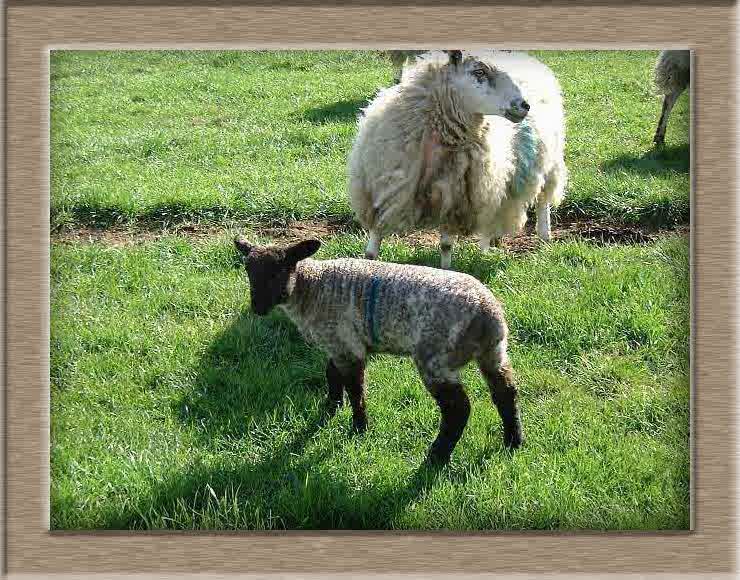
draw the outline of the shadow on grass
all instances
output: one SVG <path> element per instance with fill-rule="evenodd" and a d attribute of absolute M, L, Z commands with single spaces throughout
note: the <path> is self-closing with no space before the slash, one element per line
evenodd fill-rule
<path fill-rule="evenodd" d="M 360 113 L 360 109 L 368 104 L 368 99 L 355 99 L 340 101 L 327 105 L 302 111 L 301 117 L 306 120 L 314 124 L 355 121 Z"/>
<path fill-rule="evenodd" d="M 372 431 L 362 435 L 352 435 L 348 419 L 328 427 L 339 431 L 336 442 L 316 442 L 315 435 L 326 427 L 330 417 L 326 410 L 325 355 L 305 342 L 287 317 L 278 313 L 262 318 L 245 311 L 214 341 L 202 359 L 201 367 L 190 391 L 173 404 L 176 416 L 196 432 L 196 445 L 207 453 L 198 453 L 185 472 L 171 474 L 137 505 L 109 516 L 104 527 L 116 529 L 387 529 L 442 476 L 448 481 L 465 480 L 487 458 L 479 457 L 463 468 L 439 468 L 422 464 L 406 475 L 378 485 L 359 485 L 325 466 L 335 464 L 338 455 L 351 454 L 358 437 L 373 437 Z M 251 454 L 234 458 L 234 449 L 243 449 L 242 439 L 260 440 Z"/>
<path fill-rule="evenodd" d="M 639 157 L 624 155 L 603 163 L 600 168 L 609 173 L 618 173 L 625 172 L 647 175 L 660 175 L 670 173 L 680 173 L 689 174 L 690 168 L 690 152 L 688 143 L 681 145 L 672 145 L 657 149 L 652 149 Z"/>

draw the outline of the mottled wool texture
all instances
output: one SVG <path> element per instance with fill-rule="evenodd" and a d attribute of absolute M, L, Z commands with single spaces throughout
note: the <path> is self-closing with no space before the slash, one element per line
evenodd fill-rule
<path fill-rule="evenodd" d="M 690 82 L 690 51 L 686 50 L 665 50 L 660 53 L 655 65 L 654 76 L 655 84 L 662 94 L 667 95 L 685 90 L 688 86 Z"/>
<path fill-rule="evenodd" d="M 514 123 L 501 116 L 472 113 L 466 110 L 451 77 L 449 56 L 440 52 L 425 52 L 405 68 L 400 83 L 379 93 L 363 113 L 348 164 L 349 186 L 352 208 L 363 227 L 382 236 L 430 227 L 444 228 L 448 233 L 465 235 L 476 233 L 487 239 L 518 232 L 525 223 L 527 208 L 536 201 L 557 205 L 563 196 L 567 178 L 564 156 L 565 137 L 563 104 L 559 84 L 548 67 L 526 54 L 497 51 L 480 51 L 464 54 L 485 63 L 498 73 L 505 74 L 515 82 L 531 107 L 524 123 Z"/>
<path fill-rule="evenodd" d="M 340 259 L 321 261 L 307 259 L 298 263 L 293 287 L 287 302 L 280 305 L 307 339 L 319 344 L 338 365 L 365 359 L 369 352 L 381 352 L 412 356 L 427 384 L 446 381 L 459 382 L 458 369 L 475 357 L 491 361 L 493 367 L 506 364 L 507 329 L 502 307 L 487 287 L 473 277 L 465 274 L 412 265 L 402 265 L 357 259 Z"/>

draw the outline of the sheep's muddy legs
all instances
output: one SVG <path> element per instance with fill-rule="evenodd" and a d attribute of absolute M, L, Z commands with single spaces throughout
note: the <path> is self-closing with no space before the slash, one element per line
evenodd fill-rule
<path fill-rule="evenodd" d="M 538 236 L 545 241 L 549 241 L 551 235 L 550 212 L 550 203 L 543 199 L 539 199 L 537 207 L 537 222 L 536 224 Z"/>
<path fill-rule="evenodd" d="M 669 116 L 678 98 L 682 91 L 666 94 L 664 98 L 661 115 L 655 135 L 653 140 L 656 145 L 660 146 L 664 145 L 667 126 Z"/>
<path fill-rule="evenodd" d="M 480 238 L 478 244 L 481 251 L 484 252 L 490 251 L 491 247 L 502 249 L 504 249 L 503 236 L 495 235 L 490 237 L 484 236 Z"/>
<path fill-rule="evenodd" d="M 377 259 L 382 238 L 380 234 L 377 230 L 371 229 L 369 233 L 369 239 L 366 248 L 365 253 L 365 257 L 368 259 L 373 260 Z"/>
<path fill-rule="evenodd" d="M 427 388 L 434 398 L 440 410 L 441 416 L 439 433 L 428 452 L 427 461 L 434 464 L 442 464 L 448 462 L 452 453 L 466 426 L 470 412 L 470 402 L 461 384 L 452 382 L 427 383 Z"/>
<path fill-rule="evenodd" d="M 488 384 L 492 400 L 502 420 L 504 433 L 504 444 L 508 447 L 514 449 L 521 446 L 523 438 L 520 414 L 517 398 L 517 390 L 513 378 L 513 373 L 508 361 L 503 363 L 482 358 L 478 361 L 482 372 Z"/>
<path fill-rule="evenodd" d="M 454 237 L 449 235 L 446 231 L 440 229 L 440 248 L 441 260 L 440 264 L 442 269 L 451 269 L 451 258 L 452 246 L 454 241 Z"/>

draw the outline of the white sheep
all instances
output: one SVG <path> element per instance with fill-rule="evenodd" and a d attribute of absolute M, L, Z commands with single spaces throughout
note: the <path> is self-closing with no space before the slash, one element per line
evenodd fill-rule
<path fill-rule="evenodd" d="M 369 354 L 381 352 L 412 356 L 427 389 L 437 402 L 441 413 L 440 431 L 428 454 L 429 462 L 447 462 L 468 421 L 471 405 L 460 380 L 460 369 L 471 360 L 476 360 L 488 384 L 491 396 L 503 422 L 505 446 L 518 449 L 523 439 L 517 392 L 507 352 L 507 327 L 502 306 L 486 286 L 470 275 L 424 267 L 376 262 L 359 259 L 314 260 L 309 257 L 320 248 L 318 240 L 307 240 L 285 247 L 253 245 L 242 239 L 236 239 L 235 244 L 243 259 L 249 280 L 252 311 L 264 316 L 277 306 L 284 310 L 305 336 L 319 344 L 330 357 L 326 370 L 330 410 L 335 411 L 341 404 L 346 390 L 353 410 L 353 427 L 363 432 L 367 425 L 364 376 L 365 363 Z"/>
<path fill-rule="evenodd" d="M 546 241 L 550 236 L 550 207 L 561 200 L 568 175 L 564 161 L 564 116 L 559 84 L 550 70 L 536 59 L 520 53 L 500 52 L 462 53 L 458 51 L 436 51 L 419 55 L 414 63 L 405 67 L 401 83 L 380 92 L 363 113 L 348 164 L 351 205 L 361 225 L 370 232 L 365 257 L 376 259 L 383 236 L 428 227 L 439 227 L 442 268 L 450 268 L 452 242 L 455 235 L 479 234 L 482 250 L 503 235 L 517 233 L 526 221 L 526 208 L 537 202 L 537 233 Z"/>
<path fill-rule="evenodd" d="M 654 80 L 657 87 L 664 96 L 661 114 L 653 141 L 657 146 L 663 146 L 665 142 L 665 137 L 669 115 L 679 97 L 690 84 L 690 50 L 665 50 L 660 52 L 654 71 Z"/>

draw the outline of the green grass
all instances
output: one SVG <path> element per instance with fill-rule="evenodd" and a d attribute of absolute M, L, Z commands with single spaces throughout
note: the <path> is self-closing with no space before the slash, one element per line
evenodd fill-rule
<path fill-rule="evenodd" d="M 389 62 L 376 53 L 343 51 L 325 52 L 52 51 L 51 64 L 51 216 L 53 229 L 84 225 L 109 226 L 114 224 L 167 226 L 187 222 L 222 222 L 306 219 L 351 219 L 345 176 L 346 157 L 356 130 L 356 114 L 378 89 L 391 84 L 393 73 Z M 567 120 L 567 162 L 571 174 L 570 187 L 558 215 L 663 226 L 689 222 L 688 96 L 683 95 L 672 116 L 664 152 L 653 152 L 651 141 L 662 104 L 651 85 L 655 51 L 545 51 L 536 53 L 557 75 L 564 89 Z"/>
<path fill-rule="evenodd" d="M 511 354 L 520 390 L 526 444 L 514 455 L 502 448 L 501 423 L 476 368 L 462 373 L 473 405 L 472 417 L 449 466 L 436 473 L 419 467 L 438 426 L 438 412 L 409 359 L 378 356 L 367 367 L 370 428 L 364 436 L 351 435 L 348 407 L 330 420 L 323 415 L 325 354 L 305 341 L 279 311 L 260 319 L 249 314 L 249 289 L 229 237 L 234 231 L 297 219 L 350 221 L 344 170 L 359 108 L 392 79 L 391 64 L 373 52 L 133 52 L 53 51 L 51 57 L 51 219 L 54 232 L 84 226 L 162 229 L 187 223 L 213 224 L 215 232 L 198 240 L 167 234 L 128 245 L 51 241 L 51 529 L 313 529 L 336 528 L 419 529 L 689 529 L 689 268 L 687 235 L 665 233 L 651 243 L 602 245 L 575 238 L 540 245 L 521 256 L 497 250 L 483 255 L 469 240 L 456 247 L 452 266 L 482 279 L 504 304 L 512 336 Z M 561 52 L 536 52 L 555 72 L 564 87 L 568 128 L 567 161 L 571 177 L 567 196 L 556 217 L 671 227 L 689 220 L 688 98 L 683 95 L 671 118 L 665 151 L 653 152 L 651 141 L 662 103 L 649 83 L 656 52 Z M 381 250 L 382 260 L 438 266 L 438 249 L 390 237 Z M 318 257 L 361 256 L 364 240 L 348 228 L 341 234 L 327 234 Z"/>
<path fill-rule="evenodd" d="M 370 429 L 363 436 L 351 436 L 349 408 L 323 421 L 325 355 L 305 342 L 281 313 L 255 318 L 248 311 L 248 285 L 227 236 L 199 243 L 176 237 L 125 248 L 95 244 L 55 245 L 52 249 L 51 528 L 276 529 L 283 528 L 566 529 L 688 529 L 689 522 L 688 246 L 685 236 L 672 236 L 644 246 L 601 246 L 575 241 L 544 245 L 530 255 L 515 257 L 499 252 L 483 256 L 471 243 L 461 246 L 454 265 L 481 278 L 504 303 L 512 333 L 511 355 L 519 383 L 526 443 L 513 455 L 501 448 L 501 424 L 478 372 L 470 366 L 463 374 L 473 405 L 471 420 L 449 466 L 436 475 L 418 468 L 437 428 L 438 414 L 409 360 L 378 355 L 367 368 Z M 437 251 L 396 242 L 385 246 L 383 259 L 436 265 Z M 345 235 L 326 242 L 320 258 L 360 254 L 363 240 Z"/>

